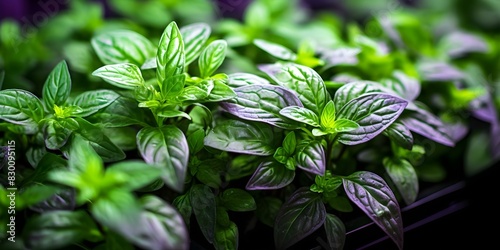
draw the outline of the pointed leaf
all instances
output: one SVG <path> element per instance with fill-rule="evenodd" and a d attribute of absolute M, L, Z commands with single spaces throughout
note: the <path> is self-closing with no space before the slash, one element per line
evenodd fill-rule
<path fill-rule="evenodd" d="M 156 166 L 162 169 L 162 177 L 167 185 L 176 191 L 182 192 L 186 175 L 189 155 L 189 149 L 186 138 L 181 130 L 174 126 L 170 125 L 159 128 L 147 127 L 140 130 L 137 135 L 137 142 L 138 148 L 144 160 L 148 163 Z"/>
<path fill-rule="evenodd" d="M 155 46 L 145 37 L 135 32 L 127 30 L 119 30 L 103 33 L 91 39 L 91 44 L 100 60 L 105 64 L 131 63 L 140 66 L 149 58 L 153 57 L 155 52 Z"/>
<path fill-rule="evenodd" d="M 280 114 L 290 119 L 310 125 L 314 127 L 319 127 L 320 125 L 320 121 L 317 115 L 312 111 L 306 108 L 298 106 L 290 106 L 284 108 L 280 110 Z"/>
<path fill-rule="evenodd" d="M 74 132 L 83 137 L 87 141 L 88 141 L 93 148 L 101 157 L 104 162 L 112 162 L 121 160 L 125 158 L 125 153 L 118 147 L 104 134 L 103 130 L 81 118 L 75 118 L 79 125 L 79 129 Z"/>
<path fill-rule="evenodd" d="M 323 128 L 333 128 L 335 123 L 336 115 L 335 105 L 334 105 L 333 101 L 329 101 L 324 108 L 321 114 L 320 119 L 320 123 Z"/>
<path fill-rule="evenodd" d="M 206 78 L 212 76 L 214 73 L 222 64 L 225 58 L 226 54 L 227 42 L 224 40 L 215 40 L 210 43 L 202 52 L 198 60 L 199 60 L 200 78 Z"/>
<path fill-rule="evenodd" d="M 272 155 L 277 147 L 274 133 L 270 125 L 256 122 L 227 119 L 217 119 L 214 128 L 209 132 L 205 138 L 205 145 L 218 149 L 231 152 L 265 156 Z"/>
<path fill-rule="evenodd" d="M 300 100 L 291 92 L 282 87 L 270 85 L 251 85 L 234 89 L 237 97 L 220 104 L 225 111 L 243 119 L 262 122 L 286 129 L 294 129 L 299 127 L 298 124 L 280 115 L 280 110 L 288 106 L 302 106 Z"/>
<path fill-rule="evenodd" d="M 269 81 L 259 76 L 253 74 L 247 73 L 233 73 L 228 75 L 228 85 L 233 88 L 241 87 L 251 85 L 270 85 Z"/>
<path fill-rule="evenodd" d="M 273 43 L 265 40 L 259 39 L 255 39 L 253 42 L 256 46 L 265 51 L 271 55 L 279 59 L 287 61 L 294 61 L 297 59 L 297 55 L 294 52 L 287 48 L 279 44 Z"/>
<path fill-rule="evenodd" d="M 389 138 L 399 146 L 405 149 L 410 150 L 412 149 L 413 145 L 413 136 L 411 132 L 403 123 L 399 121 L 396 121 L 390 125 L 384 132 Z"/>
<path fill-rule="evenodd" d="M 260 164 L 252 176 L 249 180 L 246 186 L 246 190 L 267 190 L 278 189 L 282 188 L 286 186 L 292 182 L 295 176 L 295 171 L 292 171 L 284 167 L 284 165 L 273 161 L 268 161 Z"/>
<path fill-rule="evenodd" d="M 180 32 L 184 42 L 185 52 L 185 65 L 187 66 L 197 58 L 201 53 L 211 33 L 211 29 L 209 25 L 205 23 L 193 23 L 180 28 Z"/>
<path fill-rule="evenodd" d="M 417 174 L 414 168 L 411 163 L 404 159 L 392 158 L 387 157 L 383 159 L 383 164 L 386 171 L 392 180 L 405 202 L 408 205 L 412 204 L 417 198 L 419 190 L 419 182 Z"/>
<path fill-rule="evenodd" d="M 14 124 L 21 125 L 27 127 L 30 132 L 33 132 L 37 129 L 38 123 L 44 116 L 44 111 L 42 103 L 34 94 L 25 90 L 15 89 L 8 89 L 0 91 L 0 119 Z"/>
<path fill-rule="evenodd" d="M 235 188 L 229 188 L 224 191 L 220 197 L 223 206 L 227 209 L 233 211 L 240 212 L 251 211 L 256 209 L 256 204 L 254 198 L 247 192 L 241 189 Z"/>
<path fill-rule="evenodd" d="M 279 85 L 289 89 L 296 93 L 304 106 L 319 115 L 325 106 L 331 98 L 322 78 L 316 71 L 308 67 L 292 63 L 288 63 L 283 65 L 276 64 L 272 65 L 266 65 L 258 67 L 276 81 Z"/>
<path fill-rule="evenodd" d="M 66 61 L 61 61 L 51 72 L 45 82 L 42 92 L 42 99 L 44 103 L 47 110 L 53 110 L 54 104 L 59 106 L 63 105 L 68 98 L 70 94 L 71 88 L 71 79 L 70 75 Z"/>
<path fill-rule="evenodd" d="M 125 179 L 129 181 L 123 183 L 121 187 L 125 188 L 132 191 L 139 189 L 146 186 L 150 184 L 160 177 L 161 173 L 159 169 L 152 166 L 141 161 L 135 160 L 131 160 L 127 161 L 122 161 L 111 165 L 107 167 L 106 171 L 106 175 L 111 174 L 121 175 Z"/>
<path fill-rule="evenodd" d="M 400 207 L 392 191 L 385 181 L 379 176 L 373 173 L 365 171 L 360 171 L 354 173 L 343 179 L 344 188 L 349 199 L 353 202 L 371 219 L 395 242 L 399 249 L 403 249 L 403 225 L 401 215 Z"/>
<path fill-rule="evenodd" d="M 108 106 L 118 98 L 121 96 L 114 91 L 110 90 L 102 89 L 104 90 L 93 90 L 84 92 L 79 95 L 73 100 L 72 104 L 78 106 L 83 110 L 77 114 L 82 117 L 91 115 Z"/>
<path fill-rule="evenodd" d="M 208 242 L 213 243 L 215 238 L 216 216 L 216 202 L 215 197 L 212 191 L 207 185 L 197 184 L 191 188 L 190 193 L 190 203 L 192 204 L 195 217 L 202 232 Z"/>
<path fill-rule="evenodd" d="M 140 201 L 144 210 L 141 214 L 140 234 L 130 240 L 132 241 L 142 248 L 147 249 L 172 249 L 185 250 L 189 249 L 189 237 L 187 229 L 181 215 L 169 204 L 157 197 L 152 195 L 148 195 L 141 198 Z"/>
<path fill-rule="evenodd" d="M 137 65 L 129 63 L 123 63 L 117 64 L 108 65 L 101 67 L 93 72 L 92 75 L 101 78 L 105 81 L 117 87 L 125 89 L 133 89 L 138 86 L 144 84 L 144 79 L 143 79 L 141 71 Z"/>
<path fill-rule="evenodd" d="M 344 224 L 340 218 L 332 214 L 327 214 L 324 226 L 329 245 L 331 249 L 332 250 L 340 250 L 344 249 L 344 247 L 346 236 L 346 229 Z"/>
<path fill-rule="evenodd" d="M 370 93 L 387 93 L 392 94 L 398 96 L 395 92 L 385 87 L 378 82 L 368 81 L 358 81 L 354 82 L 351 82 L 344 85 L 338 89 L 335 93 L 334 97 L 334 101 L 337 112 L 341 110 L 343 106 L 352 100 L 362 95 Z"/>
<path fill-rule="evenodd" d="M 233 222 L 230 221 L 228 226 L 224 227 L 219 225 L 216 226 L 215 237 L 214 245 L 216 250 L 236 250 L 238 249 L 239 237 L 239 233 L 237 225 Z"/>
<path fill-rule="evenodd" d="M 310 191 L 308 187 L 303 187 L 294 192 L 282 206 L 279 211 L 274 226 L 274 238 L 277 249 L 286 249 L 312 233 L 322 226 L 326 218 L 326 209 L 319 194 Z"/>
<path fill-rule="evenodd" d="M 315 174 L 323 176 L 325 172 L 326 165 L 326 161 L 325 152 L 323 147 L 320 141 L 312 140 L 303 140 L 298 144 L 296 151 L 296 157 L 295 155 L 297 166 L 305 171 Z"/>
<path fill-rule="evenodd" d="M 401 122 L 412 131 L 438 143 L 448 146 L 453 147 L 455 144 L 451 138 L 448 130 L 444 123 L 440 119 L 430 112 L 423 109 L 419 109 L 416 111 L 410 111 L 401 118 Z"/>
<path fill-rule="evenodd" d="M 156 68 L 158 84 L 161 86 L 166 79 L 172 76 L 184 73 L 185 61 L 184 43 L 181 34 L 176 23 L 177 22 L 171 22 L 165 29 L 161 37 L 158 47 L 156 59 L 157 68 Z"/>
<path fill-rule="evenodd" d="M 382 132 L 395 121 L 407 106 L 408 102 L 400 98 L 386 94 L 366 94 L 352 100 L 342 107 L 342 108 L 338 113 L 338 118 L 348 119 L 357 123 L 360 127 L 354 130 L 341 133 L 338 141 L 347 145 L 356 145 L 368 141 L 372 139 Z"/>

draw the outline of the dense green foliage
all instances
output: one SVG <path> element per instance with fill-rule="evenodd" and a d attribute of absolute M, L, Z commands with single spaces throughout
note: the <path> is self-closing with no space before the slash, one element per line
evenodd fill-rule
<path fill-rule="evenodd" d="M 222 18 L 209 1 L 191 1 L 121 1 L 109 1 L 119 18 L 103 18 L 103 8 L 97 3 L 73 1 L 68 8 L 28 34 L 14 20 L 0 22 L 0 142 L 2 155 L 0 197 L 0 249 L 124 249 L 189 249 L 192 241 L 219 249 L 238 249 L 242 230 L 252 230 L 250 221 L 272 228 L 275 248 L 284 249 L 323 229 L 331 249 L 343 249 L 347 230 L 344 218 L 359 210 L 389 236 L 397 248 L 403 249 L 404 238 L 401 208 L 417 200 L 421 186 L 476 174 L 491 166 L 500 158 L 500 92 L 496 90 L 500 83 L 500 35 L 487 25 L 469 26 L 475 19 L 460 12 L 443 14 L 438 11 L 450 6 L 414 9 L 395 3 L 385 3 L 368 14 L 358 0 L 348 4 L 353 19 L 341 19 L 337 14 L 317 12 L 313 15 L 292 0 L 255 0 L 247 7 L 242 20 Z M 15 233 L 8 227 L 14 221 Z"/>

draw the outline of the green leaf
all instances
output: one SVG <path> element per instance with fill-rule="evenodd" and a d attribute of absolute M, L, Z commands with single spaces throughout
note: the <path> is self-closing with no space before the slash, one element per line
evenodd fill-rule
<path fill-rule="evenodd" d="M 185 224 L 189 226 L 190 224 L 190 220 L 193 210 L 190 200 L 190 197 L 189 190 L 186 194 L 177 196 L 173 201 L 172 203 L 177 209 L 183 218 Z"/>
<path fill-rule="evenodd" d="M 332 129 L 333 132 L 338 133 L 346 132 L 354 130 L 359 128 L 361 126 L 355 122 L 350 120 L 344 119 L 341 118 L 336 120 Z"/>
<path fill-rule="evenodd" d="M 163 33 L 160 40 L 158 47 L 156 58 L 157 70 L 156 68 L 158 84 L 161 86 L 165 80 L 170 77 L 184 73 L 185 61 L 184 43 L 176 22 L 173 21 L 168 24 Z"/>
<path fill-rule="evenodd" d="M 217 79 L 213 79 L 214 86 L 209 95 L 205 100 L 205 101 L 210 102 L 218 102 L 228 100 L 233 98 L 236 97 L 236 93 L 234 92 L 232 88 L 231 88 L 222 81 Z"/>
<path fill-rule="evenodd" d="M 17 194 L 16 201 L 16 209 L 22 210 L 35 205 L 39 203 L 49 199 L 51 197 L 56 194 L 60 187 L 58 187 L 36 183 L 31 183 L 26 186 Z"/>
<path fill-rule="evenodd" d="M 129 63 L 123 63 L 119 64 L 115 64 L 103 66 L 91 73 L 94 76 L 99 77 L 110 84 L 120 88 L 127 89 L 133 89 L 136 87 L 145 83 L 142 75 L 141 71 L 137 65 Z"/>
<path fill-rule="evenodd" d="M 295 157 L 297 166 L 305 171 L 322 176 L 325 174 L 326 164 L 326 160 L 325 151 L 320 141 L 314 140 L 309 140 L 305 139 L 307 140 L 302 140 L 299 144 L 296 149 L 296 155 Z"/>
<path fill-rule="evenodd" d="M 384 157 L 383 164 L 388 174 L 395 185 L 401 196 L 407 205 L 409 205 L 416 201 L 419 189 L 419 180 L 416 172 L 414 168 L 411 163 L 404 159 Z"/>
<path fill-rule="evenodd" d="M 34 172 L 28 176 L 27 176 L 20 182 L 21 186 L 26 185 L 30 183 L 46 183 L 48 180 L 48 173 L 54 169 L 61 168 L 67 168 L 67 161 L 61 157 L 55 154 L 46 152 L 42 157 L 37 164 Z"/>
<path fill-rule="evenodd" d="M 319 127 L 320 125 L 320 121 L 318 117 L 313 111 L 303 107 L 297 106 L 290 106 L 284 108 L 280 110 L 280 114 L 290 119 L 307 124 L 314 127 Z"/>
<path fill-rule="evenodd" d="M 202 232 L 204 236 L 208 242 L 213 243 L 215 239 L 216 215 L 216 202 L 215 197 L 211 189 L 207 186 L 201 184 L 197 184 L 192 187 L 190 191 L 190 203 L 192 204 L 195 217 Z"/>
<path fill-rule="evenodd" d="M 138 106 L 137 101 L 131 98 L 120 96 L 112 103 L 108 106 L 100 110 L 92 115 L 85 118 L 92 123 L 99 123 L 108 128 L 119 127 L 123 127 L 132 125 L 136 125 L 147 126 L 148 118 L 153 119 L 152 116 L 147 116 L 145 112 L 140 108 Z"/>
<path fill-rule="evenodd" d="M 296 135 L 295 137 L 295 132 L 292 131 L 288 133 L 285 138 L 282 145 L 285 151 L 288 155 L 292 155 L 295 151 L 297 144 Z"/>
<path fill-rule="evenodd" d="M 257 168 L 252 176 L 249 180 L 246 186 L 246 190 L 266 190 L 279 189 L 285 187 L 293 181 L 295 177 L 295 172 L 288 169 L 282 164 L 272 161 L 264 161 Z"/>
<path fill-rule="evenodd" d="M 47 119 L 44 123 L 42 130 L 44 135 L 45 146 L 49 149 L 53 150 L 57 150 L 64 146 L 69 139 L 72 133 L 72 130 L 62 125 L 58 120 L 52 119 Z M 78 126 L 78 123 L 75 124 Z"/>
<path fill-rule="evenodd" d="M 309 187 L 303 187 L 294 192 L 279 210 L 274 226 L 274 236 L 275 244 L 277 249 L 286 249 L 315 231 L 321 226 L 322 226 L 326 218 L 326 209 L 319 194 L 309 191 Z"/>
<path fill-rule="evenodd" d="M 75 118 L 77 121 L 80 127 L 75 133 L 83 137 L 87 141 L 89 142 L 92 147 L 102 159 L 105 162 L 112 162 L 121 160 L 125 158 L 125 153 L 112 142 L 104 133 L 100 128 L 90 123 L 83 119 L 79 118 Z"/>
<path fill-rule="evenodd" d="M 196 174 L 196 178 L 202 183 L 212 188 L 217 189 L 221 187 L 223 174 L 226 172 L 226 167 L 227 163 L 218 159 L 207 159 L 200 163 L 197 170 Z"/>
<path fill-rule="evenodd" d="M 410 150 L 412 149 L 413 145 L 413 136 L 411 132 L 405 125 L 398 121 L 395 121 L 388 127 L 384 130 L 384 134 L 386 135 L 394 142 L 399 146 L 405 149 Z"/>
<path fill-rule="evenodd" d="M 324 226 L 329 245 L 332 250 L 340 250 L 344 249 L 344 247 L 346 236 L 346 229 L 344 224 L 340 218 L 332 214 L 327 214 Z"/>
<path fill-rule="evenodd" d="M 256 46 L 273 56 L 279 59 L 287 61 L 295 61 L 297 58 L 297 54 L 295 53 L 291 50 L 279 44 L 273 43 L 265 40 L 259 39 L 255 39 L 253 42 Z"/>
<path fill-rule="evenodd" d="M 251 85 L 242 87 L 234 89 L 234 90 L 237 95 L 236 97 L 220 104 L 225 111 L 230 113 L 243 119 L 267 123 L 280 128 L 289 129 L 295 129 L 300 126 L 296 123 L 288 119 L 280 114 L 280 110 L 289 106 L 300 106 L 302 105 L 299 99 L 291 92 L 282 87 L 270 85 Z"/>
<path fill-rule="evenodd" d="M 334 101 L 329 101 L 324 108 L 322 112 L 320 117 L 321 127 L 327 129 L 333 128 L 335 126 L 336 120 L 335 122 L 336 117 L 335 112 L 336 114 L 335 106 L 333 102 Z"/>
<path fill-rule="evenodd" d="M 158 128 L 149 127 L 141 129 L 137 135 L 137 143 L 139 151 L 144 160 L 149 164 L 159 167 L 162 171 L 162 178 L 167 185 L 176 191 L 182 192 L 186 175 L 189 156 L 189 149 L 187 141 L 182 131 L 176 127 L 171 125 Z"/>
<path fill-rule="evenodd" d="M 170 118 L 179 117 L 183 117 L 189 120 L 192 118 L 186 113 L 178 110 L 167 109 L 163 109 L 159 111 L 158 110 L 157 116 L 159 117 Z"/>
<path fill-rule="evenodd" d="M 186 74 L 178 74 L 180 75 L 176 75 L 166 78 L 165 80 L 161 86 L 161 93 L 164 99 L 171 100 L 176 97 L 183 91 L 186 78 Z"/>
<path fill-rule="evenodd" d="M 102 225 L 109 228 L 127 238 L 132 238 L 138 233 L 139 229 L 138 225 L 141 225 L 141 206 L 134 196 L 128 191 L 120 189 L 111 189 L 92 203 L 90 207 L 90 211 L 93 217 Z"/>
<path fill-rule="evenodd" d="M 104 64 L 108 64 L 131 63 L 140 66 L 149 58 L 153 57 L 155 52 L 155 46 L 145 37 L 135 32 L 127 30 L 116 30 L 103 33 L 92 38 L 91 43 L 98 57 Z"/>
<path fill-rule="evenodd" d="M 321 114 L 323 109 L 331 99 L 330 95 L 323 80 L 319 74 L 311 68 L 293 63 L 287 63 L 283 65 L 276 64 L 274 65 L 266 65 L 260 66 L 260 69 L 265 72 L 278 83 L 278 84 L 295 92 L 301 101 L 304 107 L 311 110 L 317 114 Z"/>
<path fill-rule="evenodd" d="M 28 91 L 19 89 L 9 89 L 0 91 L 0 119 L 8 122 L 26 127 L 30 133 L 34 133 L 37 129 L 38 123 L 44 116 L 44 111 L 42 103 L 35 95 Z"/>
<path fill-rule="evenodd" d="M 172 206 L 156 196 L 148 195 L 141 198 L 140 202 L 145 210 L 141 214 L 141 221 L 140 228 L 141 234 L 136 236 L 131 240 L 144 249 L 174 249 L 185 250 L 189 249 L 189 237 L 187 229 L 181 215 Z"/>
<path fill-rule="evenodd" d="M 345 119 L 356 122 L 359 126 L 357 129 L 340 133 L 339 142 L 348 145 L 356 145 L 368 141 L 372 139 L 382 132 L 396 120 L 407 106 L 408 102 L 398 97 L 386 94 L 379 94 L 371 93 L 356 98 L 350 101 L 339 110 L 337 115 L 339 119 Z"/>
<path fill-rule="evenodd" d="M 267 156 L 274 154 L 276 146 L 276 142 L 274 133 L 270 125 L 256 122 L 227 119 L 217 119 L 214 128 L 209 132 L 205 138 L 205 145 L 211 147 L 221 150 L 238 153 Z"/>
<path fill-rule="evenodd" d="M 104 90 L 93 90 L 84 92 L 80 94 L 74 99 L 72 104 L 80 107 L 82 110 L 78 115 L 82 117 L 88 116 L 95 113 L 104 108 L 108 106 L 118 98 L 121 96 L 115 92 L 111 90 L 107 90 L 103 89 Z"/>
<path fill-rule="evenodd" d="M 202 129 L 198 129 L 194 131 L 194 132 L 187 136 L 188 146 L 189 144 L 189 150 L 192 155 L 194 155 L 203 149 L 204 145 L 205 131 Z"/>
<path fill-rule="evenodd" d="M 120 178 L 127 181 L 120 184 L 121 187 L 131 191 L 139 189 L 146 186 L 150 184 L 160 177 L 161 173 L 161 170 L 143 162 L 136 160 L 130 160 L 128 161 L 123 161 L 110 165 L 106 170 L 106 175 L 118 175 L 123 176 Z"/>
<path fill-rule="evenodd" d="M 399 249 L 403 249 L 403 223 L 402 221 L 400 207 L 392 191 L 385 181 L 379 176 L 373 173 L 365 171 L 360 171 L 343 178 L 343 182 L 344 188 L 349 199 L 353 202 L 377 225 L 395 242 Z"/>
<path fill-rule="evenodd" d="M 247 192 L 243 190 L 235 188 L 229 188 L 224 191 L 220 197 L 223 205 L 227 209 L 233 211 L 240 212 L 251 211 L 256 209 L 256 204 L 254 198 Z"/>
<path fill-rule="evenodd" d="M 256 75 L 248 73 L 238 72 L 240 73 L 233 73 L 228 75 L 228 80 L 227 84 L 231 87 L 234 88 L 246 86 L 251 85 L 270 85 L 270 82 L 266 79 Z"/>
<path fill-rule="evenodd" d="M 214 86 L 213 81 L 204 81 L 199 84 L 187 86 L 183 89 L 181 93 L 177 96 L 177 100 L 182 101 L 180 102 L 191 101 L 202 101 L 208 97 Z"/>
<path fill-rule="evenodd" d="M 214 72 L 218 69 L 225 59 L 226 53 L 227 44 L 225 40 L 215 40 L 210 43 L 202 52 L 198 60 L 199 63 L 200 75 L 201 78 L 207 78 L 213 75 Z"/>
<path fill-rule="evenodd" d="M 200 55 L 211 33 L 211 29 L 209 25 L 205 23 L 193 23 L 188 25 L 187 25 L 180 28 L 180 32 L 182 36 L 184 42 L 185 52 L 185 66 L 189 65 L 192 62 Z"/>
<path fill-rule="evenodd" d="M 26 247 L 36 249 L 56 249 L 68 247 L 73 244 L 81 242 L 86 239 L 98 239 L 102 236 L 93 219 L 83 210 L 79 210 L 77 211 L 59 211 L 47 212 L 30 219 L 26 225 L 23 234 L 23 239 L 26 244 Z"/>
<path fill-rule="evenodd" d="M 5 76 L 5 71 L 2 70 L 0 73 L 0 89 L 1 91 L 4 82 Z"/>
<path fill-rule="evenodd" d="M 216 250 L 236 250 L 238 249 L 239 241 L 239 233 L 238 228 L 236 224 L 232 222 L 230 222 L 228 226 L 224 227 L 217 225 L 215 231 L 214 246 Z"/>
<path fill-rule="evenodd" d="M 256 215 L 259 220 L 266 225 L 272 228 L 273 227 L 276 216 L 279 210 L 282 205 L 282 201 L 276 197 L 268 196 L 264 197 L 257 200 L 257 204 Z"/>
<path fill-rule="evenodd" d="M 42 92 L 42 99 L 44 102 L 46 110 L 52 110 L 55 104 L 60 106 L 64 104 L 68 98 L 70 94 L 71 88 L 71 79 L 70 75 L 66 61 L 60 61 L 56 66 L 51 72 L 45 82 Z"/>

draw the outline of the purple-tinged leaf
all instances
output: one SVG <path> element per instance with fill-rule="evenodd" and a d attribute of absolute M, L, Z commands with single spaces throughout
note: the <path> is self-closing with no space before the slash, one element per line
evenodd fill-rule
<path fill-rule="evenodd" d="M 287 48 L 279 44 L 260 39 L 254 39 L 253 44 L 273 56 L 279 59 L 287 61 L 294 61 L 297 59 L 297 55 L 294 52 Z"/>
<path fill-rule="evenodd" d="M 334 98 L 335 110 L 340 111 L 343 106 L 353 99 L 365 94 L 372 93 L 386 93 L 391 94 L 397 96 L 397 93 L 390 89 L 385 87 L 378 82 L 368 81 L 358 81 L 354 82 L 351 82 L 344 85 L 338 89 L 335 93 Z"/>
<path fill-rule="evenodd" d="M 221 150 L 238 153 L 266 156 L 273 154 L 278 145 L 276 145 L 277 141 L 271 126 L 267 124 L 249 121 L 226 119 L 220 118 L 222 119 L 217 119 L 214 127 L 207 135 L 204 140 L 204 145 Z"/>
<path fill-rule="evenodd" d="M 405 125 L 398 121 L 394 121 L 390 126 L 385 129 L 383 133 L 386 135 L 394 142 L 399 146 L 405 149 L 410 150 L 412 149 L 413 145 L 413 136 L 411 132 Z"/>
<path fill-rule="evenodd" d="M 451 65 L 444 62 L 423 61 L 418 63 L 417 66 L 420 75 L 424 81 L 447 81 L 460 80 L 464 78 L 464 74 L 458 69 Z"/>
<path fill-rule="evenodd" d="M 387 79 L 380 83 L 387 88 L 392 90 L 400 96 L 406 100 L 410 101 L 414 101 L 419 95 L 421 91 L 421 86 L 419 81 L 415 78 L 410 77 L 401 71 L 395 71 L 391 79 Z"/>
<path fill-rule="evenodd" d="M 381 177 L 373 173 L 365 171 L 358 171 L 344 178 L 343 181 L 344 188 L 349 199 L 353 202 L 377 225 L 395 242 L 399 249 L 403 249 L 403 240 L 404 234 L 403 229 L 403 225 L 400 208 L 396 198 L 389 186 Z"/>
<path fill-rule="evenodd" d="M 346 236 L 346 230 L 345 226 L 340 218 L 332 214 L 327 214 L 324 226 L 329 245 L 331 250 L 340 250 L 344 249 L 344 247 Z"/>
<path fill-rule="evenodd" d="M 261 163 L 255 171 L 251 178 L 249 180 L 246 186 L 246 190 L 267 190 L 278 189 L 282 188 L 286 186 L 292 182 L 295 176 L 295 172 L 288 169 L 282 164 L 272 161 L 267 161 Z"/>
<path fill-rule="evenodd" d="M 459 122 L 451 123 L 445 123 L 445 125 L 447 128 L 448 129 L 450 138 L 456 143 L 460 141 L 465 138 L 465 137 L 469 132 L 469 127 L 462 121 L 457 121 Z"/>
<path fill-rule="evenodd" d="M 274 234 L 275 244 L 277 249 L 286 249 L 315 231 L 321 226 L 322 226 L 326 218 L 326 209 L 323 203 L 320 195 L 309 190 L 309 187 L 303 187 L 294 192 L 286 202 L 282 206 L 279 211 L 274 224 Z"/>
<path fill-rule="evenodd" d="M 322 60 L 325 61 L 328 67 L 340 65 L 357 65 L 358 63 L 358 59 L 357 55 L 362 51 L 358 48 L 339 48 L 335 49 L 325 49 L 320 51 L 321 57 Z"/>
<path fill-rule="evenodd" d="M 313 111 L 317 114 L 321 114 L 324 107 L 330 99 L 330 95 L 322 78 L 317 72 L 310 68 L 305 66 L 292 63 L 288 63 L 284 64 L 262 65 L 258 67 L 267 74 L 281 86 L 291 90 L 297 95 L 304 106 L 305 107 Z"/>
<path fill-rule="evenodd" d="M 326 161 L 325 152 L 321 142 L 314 140 L 302 140 L 299 144 L 296 150 L 296 161 L 297 167 L 305 171 L 315 174 L 323 176 L 325 172 L 326 165 Z"/>
<path fill-rule="evenodd" d="M 419 188 L 419 182 L 417 174 L 414 168 L 411 163 L 404 159 L 392 158 L 387 157 L 383 159 L 383 164 L 388 174 L 398 190 L 406 204 L 409 205 L 413 203 L 416 199 L 418 194 Z"/>
<path fill-rule="evenodd" d="M 174 207 L 157 197 L 155 196 L 149 195 L 141 198 L 140 201 L 142 204 L 144 209 L 141 213 L 140 234 L 135 237 L 131 240 L 140 247 L 146 249 L 174 249 L 185 250 L 189 249 L 189 237 L 187 229 L 182 217 Z"/>
<path fill-rule="evenodd" d="M 473 116 L 485 122 L 492 123 L 498 120 L 497 115 L 497 113 L 491 95 L 483 95 L 473 100 L 470 104 L 470 108 Z"/>
<path fill-rule="evenodd" d="M 408 111 L 408 114 L 401 118 L 401 122 L 411 130 L 411 131 L 421 135 L 429 139 L 447 146 L 451 147 L 455 145 L 454 141 L 450 137 L 450 133 L 448 129 L 440 119 L 433 114 L 426 110 L 421 108 L 416 111 Z"/>
<path fill-rule="evenodd" d="M 137 135 L 137 144 L 139 151 L 146 163 L 154 165 L 162 169 L 162 178 L 168 186 L 175 190 L 175 191 L 182 192 L 184 185 L 184 180 L 186 176 L 189 154 L 189 149 L 186 138 L 182 131 L 174 126 L 171 125 L 158 128 L 147 127 L 140 130 Z"/>
<path fill-rule="evenodd" d="M 442 50 L 447 52 L 448 56 L 452 58 L 457 58 L 469 53 L 486 53 L 489 49 L 488 44 L 481 37 L 468 33 L 461 31 L 455 31 L 442 38 L 440 42 L 440 46 Z"/>
<path fill-rule="evenodd" d="M 233 73 L 228 75 L 228 80 L 227 85 L 233 88 L 236 88 L 251 85 L 271 85 L 271 84 L 268 80 L 256 75 L 248 73 Z"/>
<path fill-rule="evenodd" d="M 267 123 L 271 125 L 285 129 L 294 129 L 299 128 L 300 124 L 281 115 L 280 112 L 283 108 L 290 106 L 302 106 L 302 104 L 295 94 L 282 87 L 271 85 L 250 85 L 233 89 L 237 96 L 238 97 L 220 103 L 220 106 L 226 111 L 242 119 Z"/>
<path fill-rule="evenodd" d="M 342 108 L 338 113 L 338 119 L 347 119 L 356 122 L 359 126 L 357 129 L 341 133 L 339 137 L 339 142 L 348 145 L 357 145 L 368 141 L 372 139 L 382 132 L 396 120 L 407 106 L 408 102 L 398 97 L 386 94 L 366 94 L 352 100 L 342 107 Z"/>

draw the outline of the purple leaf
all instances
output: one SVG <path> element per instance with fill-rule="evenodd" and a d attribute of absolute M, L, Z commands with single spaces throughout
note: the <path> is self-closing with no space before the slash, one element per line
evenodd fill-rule
<path fill-rule="evenodd" d="M 372 139 L 382 132 L 395 121 L 407 106 L 408 102 L 398 97 L 387 94 L 365 94 L 346 103 L 338 113 L 338 119 L 344 118 L 358 123 L 360 127 L 354 130 L 341 133 L 338 141 L 347 145 L 357 145 L 368 141 Z"/>
<path fill-rule="evenodd" d="M 354 173 L 343 179 L 344 188 L 349 199 L 353 202 L 371 219 L 395 242 L 399 249 L 403 249 L 403 238 L 404 234 L 403 229 L 403 225 L 400 208 L 396 198 L 389 186 L 381 177 L 373 173 L 365 171 L 360 171 Z"/>
<path fill-rule="evenodd" d="M 325 172 L 326 162 L 325 152 L 323 147 L 319 141 L 313 140 L 303 140 L 298 146 L 296 150 L 296 160 L 297 166 L 305 171 L 315 174 L 323 176 Z"/>
<path fill-rule="evenodd" d="M 274 237 L 277 250 L 278 249 L 286 249 L 315 231 L 321 226 L 322 226 L 326 218 L 326 209 L 319 194 L 310 191 L 308 187 L 303 187 L 294 192 L 286 202 L 282 206 L 279 211 L 274 224 Z"/>
<path fill-rule="evenodd" d="M 439 118 L 434 115 L 428 111 L 423 109 L 418 109 L 418 111 L 408 111 L 408 115 L 405 115 L 400 121 L 412 131 L 425 137 L 429 139 L 447 146 L 453 147 L 455 145 L 454 141 L 450 137 L 450 133 L 448 129 Z"/>
<path fill-rule="evenodd" d="M 290 106 L 302 106 L 302 104 L 295 94 L 282 87 L 271 85 L 250 85 L 234 89 L 234 91 L 237 95 L 237 97 L 219 104 L 225 111 L 243 119 L 262 122 L 285 129 L 294 129 L 299 128 L 300 124 L 279 114 L 281 109 Z"/>
<path fill-rule="evenodd" d="M 426 61 L 418 63 L 417 67 L 420 74 L 423 80 L 428 81 L 448 81 L 459 80 L 464 78 L 464 74 L 459 70 L 451 65 L 444 62 L 435 62 Z"/>
<path fill-rule="evenodd" d="M 246 186 L 246 190 L 265 190 L 278 189 L 282 188 L 286 186 L 292 182 L 295 176 L 295 172 L 288 169 L 282 164 L 272 161 L 267 161 L 260 164 L 248 182 Z"/>
<path fill-rule="evenodd" d="M 455 31 L 445 36 L 439 44 L 444 47 L 444 49 L 448 54 L 451 58 L 455 58 L 460 57 L 468 53 L 472 53 L 476 52 L 483 53 L 487 52 L 489 50 L 488 45 L 485 40 L 480 37 L 476 36 L 472 34 L 461 31 Z"/>
<path fill-rule="evenodd" d="M 382 85 L 394 91 L 401 97 L 409 101 L 414 101 L 419 95 L 421 91 L 421 86 L 419 81 L 415 78 L 410 77 L 401 71 L 394 71 L 392 78 L 385 81 L 381 82 Z"/>

